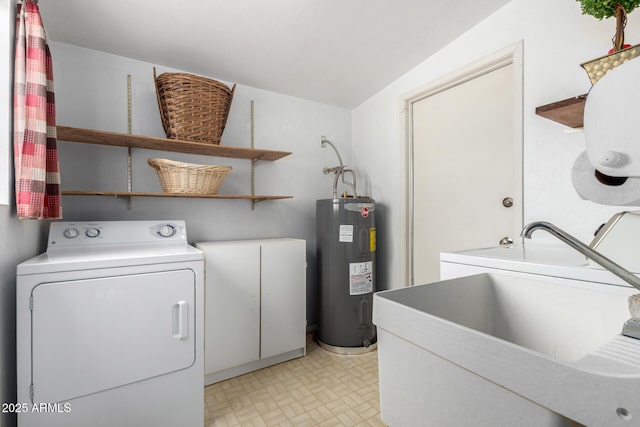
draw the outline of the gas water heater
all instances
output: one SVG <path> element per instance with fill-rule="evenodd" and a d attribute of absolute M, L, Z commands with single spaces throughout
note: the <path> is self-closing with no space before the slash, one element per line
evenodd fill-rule
<path fill-rule="evenodd" d="M 376 348 L 376 331 L 372 321 L 373 294 L 376 289 L 375 266 L 376 239 L 375 216 L 375 202 L 372 198 L 358 196 L 356 192 L 355 174 L 344 166 L 336 148 L 328 141 L 323 139 L 323 146 L 328 143 L 335 150 L 341 165 L 334 168 L 325 168 L 325 173 L 335 173 L 333 199 L 316 200 L 316 226 L 318 274 L 318 325 L 317 338 L 319 343 L 323 348 L 337 353 L 356 354 L 370 351 Z M 353 189 L 353 195 L 343 194 L 338 198 L 337 185 L 341 177 L 343 183 Z M 350 172 L 354 182 L 344 181 L 344 172 Z"/>

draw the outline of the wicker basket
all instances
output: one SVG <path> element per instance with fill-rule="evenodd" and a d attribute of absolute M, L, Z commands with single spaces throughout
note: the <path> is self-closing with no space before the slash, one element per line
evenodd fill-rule
<path fill-rule="evenodd" d="M 587 62 L 580 64 L 587 73 L 592 84 L 594 84 L 607 73 L 616 67 L 636 57 L 640 54 L 640 45 L 635 45 L 608 55 L 603 56 Z"/>
<path fill-rule="evenodd" d="M 163 73 L 156 77 L 156 71 L 154 66 L 154 78 L 158 103 L 163 126 L 168 138 L 219 144 L 228 116 L 235 89 L 235 85 L 230 89 L 224 84 L 211 79 L 186 73 Z"/>
<path fill-rule="evenodd" d="M 193 164 L 180 162 L 164 159 L 149 158 L 147 163 L 155 169 L 157 173 L 164 191 L 168 193 L 212 194 L 216 194 L 225 177 L 233 168 L 229 166 L 217 166 Z"/>

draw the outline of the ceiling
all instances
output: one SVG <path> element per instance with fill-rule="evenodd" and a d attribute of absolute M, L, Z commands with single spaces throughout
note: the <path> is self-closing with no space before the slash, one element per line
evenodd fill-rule
<path fill-rule="evenodd" d="M 49 39 L 209 76 L 231 82 L 351 109 L 367 99 L 505 4 L 509 0 L 268 0 L 106 0 L 98 1 L 76 0 L 41 0 L 39 4 Z"/>

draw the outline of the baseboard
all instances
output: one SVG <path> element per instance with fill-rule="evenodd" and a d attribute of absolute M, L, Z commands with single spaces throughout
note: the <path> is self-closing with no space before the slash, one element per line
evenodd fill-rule
<path fill-rule="evenodd" d="M 264 359 L 260 359 L 252 362 L 213 373 L 205 374 L 204 382 L 206 386 L 251 372 L 257 370 L 296 358 L 302 357 L 306 355 L 306 348 L 301 348 L 268 358 Z"/>

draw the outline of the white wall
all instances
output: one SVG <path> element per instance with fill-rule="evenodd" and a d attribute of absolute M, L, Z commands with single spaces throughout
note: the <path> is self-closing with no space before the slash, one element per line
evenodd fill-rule
<path fill-rule="evenodd" d="M 589 242 L 596 228 L 614 213 L 626 209 L 618 207 L 604 206 L 580 199 L 571 184 L 570 173 L 574 160 L 584 148 L 583 134 L 565 134 L 566 127 L 535 115 L 535 107 L 585 93 L 590 89 L 590 83 L 580 63 L 604 55 L 611 46 L 610 40 L 615 30 L 615 20 L 598 21 L 594 17 L 581 15 L 580 2 L 572 1 L 542 0 L 536 2 L 514 0 L 359 106 L 352 113 L 354 166 L 367 178 L 373 195 L 387 209 L 379 227 L 380 246 L 384 249 L 386 263 L 380 262 L 379 285 L 388 288 L 403 286 L 406 282 L 404 275 L 404 231 L 406 211 L 402 192 L 405 169 L 399 103 L 402 95 L 520 40 L 524 40 L 524 223 L 539 220 L 550 221 L 584 241 Z M 640 11 L 629 14 L 626 36 L 627 43 L 640 43 Z M 537 232 L 533 239 L 552 239 Z"/>
<path fill-rule="evenodd" d="M 274 162 L 259 162 L 256 171 L 256 194 L 293 195 L 294 199 L 260 202 L 252 212 L 250 202 L 245 200 L 179 199 L 163 198 L 133 198 L 130 211 L 125 200 L 106 197 L 63 196 L 63 216 L 68 220 L 186 219 L 189 240 L 197 241 L 275 237 L 290 237 L 306 239 L 309 263 L 307 291 L 308 295 L 307 315 L 310 324 L 315 323 L 315 199 L 331 197 L 333 178 L 322 173 L 323 166 L 333 166 L 338 163 L 332 150 L 321 147 L 320 138 L 323 134 L 338 146 L 347 161 L 350 157 L 351 118 L 348 110 L 281 95 L 244 86 L 238 86 L 222 141 L 222 145 L 250 147 L 250 101 L 255 100 L 255 147 L 293 152 L 290 156 Z M 159 115 L 153 80 L 153 64 L 59 43 L 52 43 L 58 124 L 85 128 L 127 132 L 127 74 L 132 74 L 132 134 L 164 136 Z M 60 143 L 62 189 L 127 190 L 127 148 L 95 146 L 75 143 Z M 219 193 L 250 194 L 250 161 L 162 152 L 138 149 L 133 151 L 133 191 L 162 191 L 155 171 L 146 164 L 148 158 L 157 157 L 196 163 L 231 165 L 234 169 L 222 185 Z M 158 67 L 158 73 L 173 70 Z"/>
<path fill-rule="evenodd" d="M 16 268 L 17 264 L 36 255 L 44 249 L 48 221 L 21 221 L 17 219 L 13 199 L 12 179 L 13 171 L 11 156 L 12 134 L 10 126 L 4 125 L 11 123 L 12 97 L 12 77 L 11 69 L 13 53 L 13 25 L 15 18 L 15 0 L 0 0 L 0 41 L 0 88 L 0 123 L 2 123 L 0 137 L 0 158 L 6 156 L 7 164 L 0 167 L 0 173 L 7 176 L 6 180 L 0 179 L 0 185 L 5 185 L 6 196 L 9 205 L 0 204 L 0 403 L 16 402 L 16 343 L 15 339 L 16 287 Z M 0 427 L 7 427 L 16 425 L 15 414 L 2 412 L 0 416 Z"/>
<path fill-rule="evenodd" d="M 9 172 L 11 161 L 9 146 L 12 142 L 12 135 L 10 123 L 12 119 L 11 113 L 12 105 L 11 89 L 12 85 L 13 65 L 13 44 L 14 35 L 13 31 L 15 19 L 15 2 L 7 0 L 0 0 L 0 19 L 2 31 L 0 38 L 0 58 L 8 58 L 0 62 L 0 81 L 4 88 L 0 93 L 0 128 L 2 133 L 0 137 L 0 205 L 9 205 L 9 197 L 11 181 Z"/>

